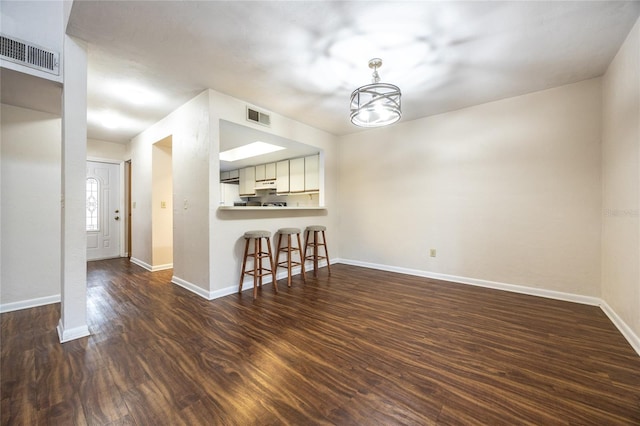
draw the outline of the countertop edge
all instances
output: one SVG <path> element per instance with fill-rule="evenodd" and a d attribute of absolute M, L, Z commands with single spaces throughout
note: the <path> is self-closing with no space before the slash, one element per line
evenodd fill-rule
<path fill-rule="evenodd" d="M 302 210 L 327 210 L 327 207 L 306 207 L 302 206 L 298 207 L 272 207 L 250 206 L 221 206 L 216 209 L 226 211 L 279 211 Z"/>

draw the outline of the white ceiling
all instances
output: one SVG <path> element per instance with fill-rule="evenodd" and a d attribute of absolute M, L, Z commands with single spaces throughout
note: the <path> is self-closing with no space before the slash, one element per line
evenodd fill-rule
<path fill-rule="evenodd" d="M 89 42 L 89 138 L 125 142 L 204 89 L 211 88 L 243 100 L 267 111 L 272 111 L 338 135 L 359 131 L 348 120 L 349 94 L 358 86 L 370 83 L 372 73 L 367 64 L 372 57 L 382 57 L 381 80 L 401 87 L 404 121 L 591 78 L 603 74 L 640 13 L 640 2 L 615 1 L 593 2 L 533 2 L 307 1 L 74 1 L 67 33 Z M 100 123 L 99 114 L 108 109 L 129 121 L 121 129 L 105 129 Z M 148 95 L 137 104 L 132 101 L 135 93 Z"/>

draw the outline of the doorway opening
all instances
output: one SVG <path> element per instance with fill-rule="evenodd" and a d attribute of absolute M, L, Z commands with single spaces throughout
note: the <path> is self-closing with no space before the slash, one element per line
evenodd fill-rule
<path fill-rule="evenodd" d="M 152 271 L 168 269 L 173 268 L 173 178 L 172 155 L 172 137 L 169 136 L 153 144 L 152 150 L 152 239 Z"/>

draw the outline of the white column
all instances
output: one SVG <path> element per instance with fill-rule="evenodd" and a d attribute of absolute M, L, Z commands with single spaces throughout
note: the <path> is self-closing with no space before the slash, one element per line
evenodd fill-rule
<path fill-rule="evenodd" d="M 89 335 L 87 323 L 86 274 L 85 186 L 86 174 L 87 94 L 87 58 L 86 47 L 83 42 L 65 35 L 63 60 L 63 103 L 62 126 L 62 177 L 61 275 L 61 316 L 58 327 L 58 335 L 62 343 Z"/>

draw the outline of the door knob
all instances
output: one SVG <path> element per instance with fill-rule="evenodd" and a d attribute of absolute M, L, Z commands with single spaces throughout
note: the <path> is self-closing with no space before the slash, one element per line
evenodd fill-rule
<path fill-rule="evenodd" d="M 114 214 L 115 212 L 116 214 L 119 213 L 119 210 L 115 210 Z"/>
<path fill-rule="evenodd" d="M 114 218 L 116 221 L 120 219 L 119 216 L 117 216 Z"/>

